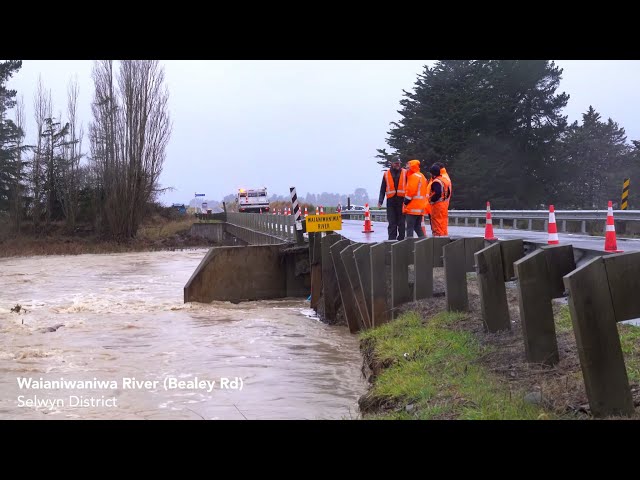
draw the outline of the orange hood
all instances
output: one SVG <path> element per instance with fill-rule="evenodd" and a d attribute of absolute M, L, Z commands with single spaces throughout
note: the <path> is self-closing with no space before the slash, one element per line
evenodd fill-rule
<path fill-rule="evenodd" d="M 415 173 L 420 171 L 420 161 L 415 159 L 414 160 L 410 160 L 408 163 L 409 165 L 409 169 L 411 173 Z"/>

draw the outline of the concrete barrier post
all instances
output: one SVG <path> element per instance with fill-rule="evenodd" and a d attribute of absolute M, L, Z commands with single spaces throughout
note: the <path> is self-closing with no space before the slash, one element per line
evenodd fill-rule
<path fill-rule="evenodd" d="M 337 277 L 340 295 L 346 320 L 351 333 L 357 333 L 361 328 L 358 319 L 359 313 L 356 304 L 354 292 L 351 286 L 348 275 L 340 254 L 340 252 L 350 245 L 350 240 L 344 239 L 337 242 L 331 246 L 330 251 L 335 271 Z"/>
<path fill-rule="evenodd" d="M 311 294 L 310 305 L 312 309 L 317 310 L 317 307 L 322 294 L 322 257 L 321 250 L 322 238 L 320 232 L 309 233 L 309 247 L 311 271 Z"/>
<path fill-rule="evenodd" d="M 414 295 L 413 301 L 433 297 L 433 256 L 434 240 L 432 237 L 418 240 L 414 243 L 414 268 L 415 272 Z"/>
<path fill-rule="evenodd" d="M 371 328 L 371 324 L 366 303 L 363 287 L 360 280 L 354 254 L 354 250 L 362 244 L 351 244 L 341 251 L 340 254 L 343 264 L 347 273 L 355 301 L 356 307 L 358 314 L 358 321 L 361 329 L 367 329 Z"/>
<path fill-rule="evenodd" d="M 634 413 L 634 406 L 631 394 L 617 327 L 613 301 L 611 293 L 604 258 L 598 257 L 578 268 L 564 277 L 564 283 L 569 292 L 569 306 L 586 390 L 593 415 L 598 417 L 624 415 L 629 416 Z"/>
<path fill-rule="evenodd" d="M 433 267 L 444 267 L 443 258 L 444 253 L 443 251 L 443 247 L 451 242 L 451 239 L 448 237 L 433 237 Z"/>
<path fill-rule="evenodd" d="M 397 318 L 397 309 L 401 304 L 409 302 L 412 298 L 408 280 L 408 266 L 410 262 L 410 257 L 413 261 L 412 249 L 415 238 L 407 238 L 401 241 L 395 242 L 391 245 L 391 270 L 392 274 L 391 285 L 391 297 L 392 317 Z"/>
<path fill-rule="evenodd" d="M 390 293 L 391 287 L 391 271 L 390 267 L 391 247 L 392 241 L 386 241 L 371 246 L 370 252 L 372 289 L 372 326 L 376 327 L 388 322 L 391 320 L 391 297 Z"/>
<path fill-rule="evenodd" d="M 558 298 L 564 296 L 565 289 L 563 281 L 563 277 L 573 271 L 576 267 L 572 245 L 552 245 L 548 246 L 543 246 L 542 249 L 545 253 L 545 257 L 547 262 L 549 291 L 552 298 Z"/>
<path fill-rule="evenodd" d="M 474 254 L 479 251 L 485 248 L 484 239 L 481 237 L 468 237 L 464 239 L 465 250 L 465 254 L 466 272 L 476 272 L 475 263 L 475 259 Z"/>
<path fill-rule="evenodd" d="M 551 366 L 558 363 L 559 357 L 549 282 L 549 274 L 546 251 L 540 249 L 513 263 L 518 281 L 520 319 L 525 347 L 525 354 L 527 362 Z"/>
<path fill-rule="evenodd" d="M 443 258 L 445 277 L 445 287 L 447 303 L 447 307 L 449 311 L 469 311 L 467 286 L 466 277 L 466 265 L 464 239 L 460 239 L 444 245 L 442 249 L 444 253 Z"/>
<path fill-rule="evenodd" d="M 503 330 L 511 330 L 511 325 L 505 287 L 500 243 L 496 243 L 479 251 L 474 254 L 476 267 L 481 304 L 481 309 L 485 330 L 491 333 Z"/>
<path fill-rule="evenodd" d="M 362 244 L 354 249 L 354 253 L 358 274 L 364 295 L 366 304 L 367 311 L 370 321 L 370 326 L 373 326 L 372 317 L 372 291 L 371 268 L 371 244 Z"/>
<path fill-rule="evenodd" d="M 638 318 L 640 318 L 640 252 L 630 252 L 604 256 L 604 258 L 614 309 L 615 316 L 617 322 Z"/>
<path fill-rule="evenodd" d="M 524 244 L 522 239 L 514 239 L 512 240 L 503 240 L 499 242 L 501 251 L 502 262 L 505 282 L 511 281 L 515 278 L 514 263 L 515 262 L 524 256 Z"/>
<path fill-rule="evenodd" d="M 341 235 L 331 234 L 322 238 L 321 243 L 321 266 L 323 289 L 322 294 L 324 302 L 324 311 L 325 319 L 330 323 L 335 323 L 337 310 L 341 302 L 337 278 L 330 252 L 331 246 L 341 239 Z"/>

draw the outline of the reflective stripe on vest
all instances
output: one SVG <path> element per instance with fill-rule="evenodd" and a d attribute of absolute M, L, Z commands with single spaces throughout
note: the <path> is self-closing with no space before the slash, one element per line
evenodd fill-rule
<path fill-rule="evenodd" d="M 432 183 L 437 181 L 437 182 L 441 184 L 441 197 L 437 200 L 435 202 L 430 200 L 429 203 L 432 205 L 439 202 L 444 202 L 448 200 L 445 197 L 446 193 L 448 190 L 443 180 L 439 178 L 435 178 Z"/>
<path fill-rule="evenodd" d="M 447 188 L 446 198 L 447 202 L 451 198 L 452 194 L 452 186 L 450 178 L 445 168 L 441 168 L 441 175 L 440 179 L 444 182 Z"/>
<path fill-rule="evenodd" d="M 406 192 L 405 190 L 406 182 L 406 170 L 401 168 L 399 179 L 399 184 L 396 189 L 390 169 L 385 173 L 386 187 L 386 198 L 390 198 L 396 195 L 400 197 L 404 197 Z"/>

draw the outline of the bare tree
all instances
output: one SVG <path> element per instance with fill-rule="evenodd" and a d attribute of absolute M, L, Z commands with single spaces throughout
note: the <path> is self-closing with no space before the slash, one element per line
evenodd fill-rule
<path fill-rule="evenodd" d="M 42 204 L 44 189 L 44 153 L 42 137 L 44 129 L 45 119 L 50 118 L 51 105 L 50 92 L 48 96 L 43 85 L 41 76 L 39 76 L 37 90 L 33 98 L 34 110 L 34 117 L 36 124 L 36 134 L 37 139 L 31 164 L 31 188 L 33 195 L 33 203 L 32 214 L 35 232 L 38 232 L 42 215 Z"/>
<path fill-rule="evenodd" d="M 62 146 L 63 153 L 59 168 L 58 182 L 56 189 L 61 207 L 67 223 L 67 227 L 72 231 L 75 229 L 79 199 L 80 181 L 79 171 L 82 154 L 82 135 L 83 137 L 82 124 L 78 129 L 77 112 L 77 100 L 79 92 L 77 78 L 69 82 L 67 91 L 68 95 L 67 115 L 69 128 L 65 139 Z"/>
<path fill-rule="evenodd" d="M 21 132 L 17 137 L 16 142 L 16 152 L 17 158 L 15 183 L 13 187 L 13 198 L 11 212 L 13 219 L 13 224 L 16 232 L 20 233 L 21 229 L 21 223 L 23 215 L 23 194 L 24 166 L 25 162 L 23 158 L 25 131 L 24 99 L 22 95 L 17 99 L 15 114 L 15 124 Z"/>
<path fill-rule="evenodd" d="M 168 91 L 164 81 L 164 71 L 157 61 L 121 61 L 116 90 L 114 85 L 113 64 L 110 60 L 95 63 L 93 73 L 95 92 L 92 108 L 94 120 L 90 127 L 91 151 L 95 168 L 100 174 L 100 181 L 103 193 L 103 213 L 110 235 L 122 239 L 135 237 L 145 207 L 160 192 L 159 179 L 166 155 L 166 150 L 171 130 L 168 108 Z"/>

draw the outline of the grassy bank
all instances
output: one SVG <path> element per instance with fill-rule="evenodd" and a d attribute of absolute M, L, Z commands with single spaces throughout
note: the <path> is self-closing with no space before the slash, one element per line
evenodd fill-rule
<path fill-rule="evenodd" d="M 19 234 L 6 231 L 0 231 L 0 257 L 30 256 L 41 255 L 67 255 L 117 253 L 144 251 L 167 250 L 186 248 L 207 247 L 215 245 L 214 242 L 201 238 L 192 238 L 188 233 L 194 221 L 192 216 L 171 220 L 153 216 L 141 225 L 135 238 L 124 242 L 119 242 L 107 240 L 95 234 L 90 228 L 80 229 L 78 233 L 71 235 L 67 233 L 63 225 L 53 224 L 46 234 L 35 235 L 26 230 Z"/>
<path fill-rule="evenodd" d="M 361 348 L 372 383 L 369 392 L 360 399 L 360 408 L 364 419 L 563 419 L 590 418 L 568 307 L 564 305 L 556 308 L 556 326 L 561 362 L 554 368 L 527 365 L 524 361 L 524 346 L 518 348 L 519 324 L 512 332 L 501 334 L 485 334 L 475 326 L 477 318 L 472 314 L 442 312 L 426 316 L 416 311 L 407 311 L 395 321 L 364 333 L 361 337 Z M 640 379 L 640 328 L 627 325 L 619 325 L 621 341 L 632 391 L 638 402 L 638 383 Z"/>

